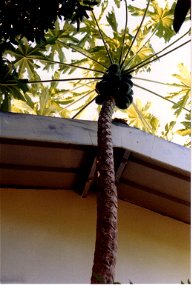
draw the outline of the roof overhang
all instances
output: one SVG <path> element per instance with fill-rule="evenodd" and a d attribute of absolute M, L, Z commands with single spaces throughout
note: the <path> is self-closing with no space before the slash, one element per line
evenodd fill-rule
<path fill-rule="evenodd" d="M 40 188 L 71 189 L 79 191 L 84 198 L 90 190 L 96 191 L 95 180 L 95 167 L 97 144 L 97 122 L 92 121 L 65 119 L 21 114 L 5 113 L 0 113 L 0 136 L 1 148 L 0 158 L 1 170 L 0 183 L 2 187 Z M 164 140 L 142 131 L 128 126 L 112 125 L 116 178 L 119 198 L 159 213 L 190 224 L 190 149 L 178 145 Z"/>

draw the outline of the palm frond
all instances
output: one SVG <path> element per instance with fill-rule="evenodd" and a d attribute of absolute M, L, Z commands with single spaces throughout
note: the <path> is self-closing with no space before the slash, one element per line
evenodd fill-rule
<path fill-rule="evenodd" d="M 121 68 L 123 68 L 123 66 L 127 58 L 127 57 L 129 54 L 136 39 L 139 33 L 139 31 L 140 31 L 146 16 L 149 6 L 151 0 L 148 0 L 148 2 L 145 10 L 140 24 L 132 41 L 124 58 L 121 64 Z"/>

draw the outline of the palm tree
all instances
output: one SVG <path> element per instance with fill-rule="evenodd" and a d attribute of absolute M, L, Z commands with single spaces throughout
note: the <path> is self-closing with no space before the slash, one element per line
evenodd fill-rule
<path fill-rule="evenodd" d="M 114 281 L 115 270 L 117 251 L 117 236 L 118 206 L 117 191 L 115 183 L 115 177 L 113 153 L 113 147 L 111 131 L 111 123 L 114 106 L 114 99 L 109 98 L 103 103 L 98 122 L 98 143 L 97 166 L 97 181 L 98 185 L 97 206 L 97 217 L 96 238 L 94 258 L 94 262 L 92 272 L 91 283 L 113 283 Z"/>
<path fill-rule="evenodd" d="M 125 109 L 132 103 L 133 97 L 131 76 L 130 74 L 135 68 L 130 67 L 126 71 L 123 67 L 127 57 L 131 51 L 134 43 L 139 33 L 138 29 L 126 53 L 124 60 L 122 58 L 123 47 L 122 47 L 119 59 L 119 64 L 114 64 L 113 60 L 97 21 L 93 13 L 94 19 L 98 28 L 105 47 L 111 64 L 101 82 L 97 83 L 96 90 L 99 95 L 95 99 L 97 104 L 103 104 L 99 115 L 98 124 L 98 143 L 97 166 L 97 181 L 98 185 L 97 206 L 97 219 L 96 238 L 94 260 L 92 272 L 91 283 L 114 283 L 114 279 L 117 251 L 117 236 L 118 226 L 117 222 L 118 218 L 118 204 L 117 191 L 115 183 L 115 178 L 113 152 L 113 147 L 111 131 L 112 117 L 115 105 L 121 109 Z M 150 2 L 148 1 L 140 26 L 141 27 L 145 18 Z M 125 28 L 127 28 L 127 1 L 125 1 L 126 11 L 126 23 Z M 124 34 L 122 46 L 124 44 L 125 36 Z"/>
<path fill-rule="evenodd" d="M 62 92 L 66 97 L 61 100 L 56 97 L 55 101 L 58 105 L 57 109 L 59 116 L 67 116 L 69 107 L 77 111 L 71 118 L 75 118 L 94 101 L 101 107 L 98 122 L 98 143 L 97 166 L 96 174 L 98 187 L 97 204 L 97 222 L 94 261 L 91 279 L 91 283 L 114 283 L 117 248 L 117 218 L 118 203 L 115 177 L 111 128 L 113 111 L 118 108 L 127 109 L 133 101 L 132 87 L 142 89 L 170 102 L 173 106 L 177 117 L 185 110 L 189 117 L 189 96 L 190 90 L 187 84 L 180 85 L 180 89 L 184 89 L 183 100 L 175 102 L 171 95 L 167 98 L 135 82 L 138 81 L 149 82 L 146 78 L 135 77 L 141 70 L 148 72 L 150 68 L 150 64 L 190 42 L 188 38 L 182 43 L 183 38 L 188 37 L 190 30 L 158 51 L 154 51 L 151 41 L 154 36 L 162 37 L 168 42 L 175 33 L 171 30 L 174 5 L 170 10 L 167 6 L 161 9 L 157 2 L 148 0 L 145 9 L 128 5 L 127 0 L 124 0 L 125 8 L 125 27 L 118 35 L 118 26 L 114 11 L 108 12 L 107 18 L 114 36 L 110 37 L 100 28 L 99 23 L 109 1 L 105 1 L 101 7 L 101 14 L 96 18 L 95 13 L 91 11 L 91 19 L 85 21 L 80 28 L 80 33 L 74 34 L 74 26 L 64 23 L 65 31 L 61 30 L 58 23 L 55 29 L 49 30 L 46 36 L 46 42 L 36 46 L 30 45 L 25 41 L 21 41 L 14 51 L 10 50 L 6 52 L 15 57 L 14 66 L 19 74 L 24 77 L 26 70 L 28 71 L 28 80 L 15 79 L 15 83 L 25 84 L 31 84 L 30 93 L 18 95 L 15 92 L 14 96 L 26 101 L 27 105 L 34 109 L 33 96 L 37 94 L 43 82 L 51 82 L 52 98 L 56 93 L 61 98 Z M 60 72 L 54 72 L 52 79 L 42 80 L 34 66 L 34 61 L 41 63 L 50 71 L 50 66 L 60 65 Z M 145 117 L 134 102 L 132 106 L 142 121 L 143 129 L 152 131 L 156 129 L 153 117 L 149 115 Z M 128 11 L 133 15 L 141 18 L 139 26 L 132 31 L 128 30 Z M 83 56 L 83 60 L 79 57 L 71 62 L 64 61 L 65 57 L 61 47 L 65 48 Z M 84 77 L 74 77 L 68 76 L 64 79 L 60 79 L 61 72 L 66 73 L 74 70 L 81 70 L 85 72 Z M 56 82 L 70 82 L 74 82 L 72 90 L 57 89 Z M 10 91 L 13 86 L 13 81 L 5 86 Z M 120 1 L 114 1 L 119 9 Z M 36 114 L 44 111 L 36 109 Z M 155 83 L 164 84 L 154 80 L 150 81 Z M 55 58 L 57 52 L 58 62 Z M 171 130 L 175 124 L 171 124 Z M 146 16 L 148 20 L 145 24 Z"/>

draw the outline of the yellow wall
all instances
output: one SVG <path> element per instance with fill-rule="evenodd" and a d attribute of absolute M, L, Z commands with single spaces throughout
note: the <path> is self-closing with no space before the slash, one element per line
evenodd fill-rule
<path fill-rule="evenodd" d="M 83 198 L 71 191 L 47 190 L 28 190 L 2 189 L 0 193 L 1 197 L 1 281 L 6 282 L 31 283 L 89 283 L 91 272 L 95 239 L 95 226 L 96 210 L 95 197 L 90 194 L 87 198 Z M 119 248 L 116 276 L 116 280 L 122 283 L 128 283 L 130 279 L 134 283 L 180 283 L 180 280 L 186 281 L 190 276 L 190 226 L 125 202 L 119 201 Z"/>

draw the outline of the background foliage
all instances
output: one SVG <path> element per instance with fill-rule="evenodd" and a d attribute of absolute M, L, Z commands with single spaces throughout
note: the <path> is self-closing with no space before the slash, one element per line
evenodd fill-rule
<path fill-rule="evenodd" d="M 170 56 L 169 47 L 173 44 L 177 48 L 180 42 L 183 43 L 172 28 L 175 3 L 170 6 L 167 1 L 161 7 L 158 0 L 150 1 L 147 12 L 145 2 L 143 6 L 128 0 L 128 16 L 128 23 L 125 27 L 125 19 L 121 27 L 119 15 L 121 9 L 123 16 L 124 6 L 124 1 L 113 1 L 103 0 L 98 6 L 96 1 L 78 1 L 83 10 L 77 10 L 77 1 L 53 1 L 38 1 L 40 6 L 34 4 L 34 13 L 37 8 L 45 17 L 36 19 L 37 23 L 33 23 L 34 14 L 30 16 L 25 9 L 29 1 L 16 1 L 15 4 L 18 9 L 23 4 L 20 13 L 25 24 L 21 25 L 20 21 L 12 20 L 12 26 L 6 27 L 8 15 L 7 5 L 13 3 L 12 1 L 2 1 L 0 5 L 1 15 L 6 17 L 0 21 L 1 33 L 0 52 L 1 56 L 0 67 L 0 96 L 1 110 L 22 113 L 29 113 L 50 116 L 87 118 L 91 115 L 96 121 L 100 107 L 93 102 L 96 95 L 95 86 L 111 63 L 108 53 L 114 63 L 124 62 L 123 69 L 132 71 L 134 85 L 134 102 L 127 110 L 121 111 L 117 109 L 115 116 L 120 116 L 126 120 L 127 124 L 157 135 L 172 141 L 178 134 L 184 137 L 183 144 L 190 147 L 191 119 L 190 110 L 191 106 L 190 99 L 190 74 L 189 67 L 178 61 L 178 72 L 170 76 L 172 81 L 158 83 L 159 78 L 148 79 L 151 84 L 163 84 L 168 87 L 166 96 L 156 93 L 150 88 L 148 90 L 146 78 L 151 72 L 153 60 L 159 60 L 162 65 L 163 48 Z M 152 109 L 158 96 L 162 103 L 168 102 L 172 111 L 171 119 L 161 126 L 161 120 Z M 55 5 L 51 14 L 45 12 L 42 8 L 48 9 L 49 5 Z M 149 100 L 144 101 L 143 93 L 149 91 Z M 163 45 L 159 52 L 155 46 L 156 41 Z M 141 90 L 140 97 L 135 95 L 137 90 Z M 64 6 L 71 3 L 71 11 Z M 54 14 L 59 16 L 54 24 Z M 186 34 L 180 34 L 188 38 L 189 29 Z M 94 13 L 89 9 L 94 6 Z M 140 22 L 145 14 L 144 22 Z M 92 114 L 88 108 L 92 107 Z M 50 82 L 42 82 L 46 79 Z M 178 39 L 178 43 L 173 43 Z M 79 79 L 74 81 L 74 77 Z"/>

